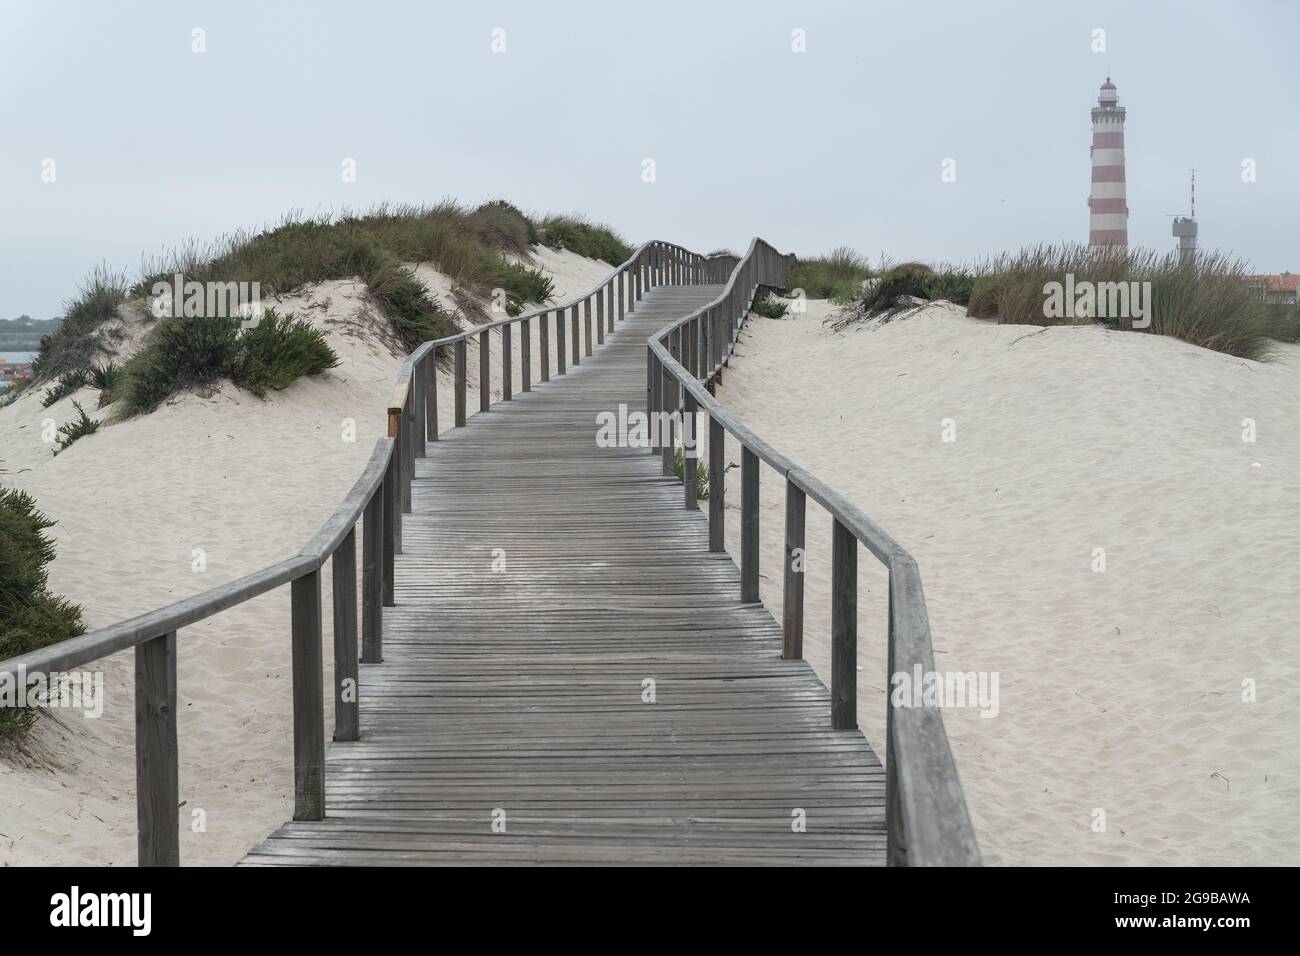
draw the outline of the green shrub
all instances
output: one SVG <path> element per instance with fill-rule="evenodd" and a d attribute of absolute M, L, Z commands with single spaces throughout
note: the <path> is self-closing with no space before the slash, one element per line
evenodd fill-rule
<path fill-rule="evenodd" d="M 85 629 L 80 608 L 47 589 L 47 566 L 55 554 L 54 542 L 43 533 L 55 523 L 38 511 L 31 496 L 19 490 L 0 488 L 0 661 L 22 655 L 81 634 Z M 0 707 L 0 736 L 14 736 L 28 728 L 35 717 L 35 710 Z"/>
<path fill-rule="evenodd" d="M 829 255 L 797 259 L 791 269 L 787 282 L 788 289 L 803 289 L 806 297 L 812 299 L 828 299 L 841 304 L 857 300 L 860 296 L 863 282 L 872 277 L 873 273 L 864 258 L 850 247 L 842 246 L 833 250 Z"/>
<path fill-rule="evenodd" d="M 143 348 L 127 365 L 121 390 L 125 415 L 147 413 L 181 389 L 210 384 L 224 378 L 260 397 L 269 389 L 283 389 L 303 375 L 317 374 L 338 365 L 338 359 L 319 329 L 290 315 L 282 318 L 269 309 L 255 326 L 243 329 L 238 318 L 193 318 L 164 320 Z"/>
<path fill-rule="evenodd" d="M 74 393 L 86 385 L 89 380 L 89 372 L 84 368 L 76 368 L 63 373 L 56 382 L 45 394 L 42 399 L 42 406 L 48 408 L 62 398 Z"/>
<path fill-rule="evenodd" d="M 569 250 L 587 258 L 600 260 L 616 267 L 631 257 L 635 249 L 627 244 L 618 233 L 608 226 L 593 223 L 584 217 L 576 216 L 550 215 L 544 218 L 537 226 L 538 243 L 552 248 Z"/>
<path fill-rule="evenodd" d="M 229 374 L 236 384 L 262 398 L 268 389 L 282 390 L 301 377 L 319 373 L 338 366 L 339 361 L 321 329 L 291 316 L 281 317 L 273 310 L 268 310 L 256 325 L 241 330 L 236 340 L 237 349 L 234 367 Z"/>
<path fill-rule="evenodd" d="M 99 391 L 98 407 L 103 407 L 110 404 L 115 400 L 114 391 L 121 383 L 123 376 L 122 367 L 114 362 L 108 361 L 101 364 L 92 365 L 88 372 L 88 380 L 90 385 Z"/>
<path fill-rule="evenodd" d="M 750 310 L 755 314 L 765 318 L 774 319 L 784 318 L 788 310 L 787 304 L 769 295 L 764 295 L 757 299 Z"/>
<path fill-rule="evenodd" d="M 1282 305 L 1272 304 L 1266 306 L 1265 315 L 1263 322 L 1266 335 L 1279 341 L 1295 343 L 1300 341 L 1300 305 Z"/>
<path fill-rule="evenodd" d="M 698 459 L 696 469 L 696 496 L 698 500 L 704 500 L 708 498 L 710 493 L 708 464 L 702 459 Z M 679 446 L 674 449 L 673 467 L 674 473 L 678 480 L 684 482 L 685 478 L 684 459 L 684 450 Z"/>
<path fill-rule="evenodd" d="M 78 415 L 78 418 L 59 427 L 58 432 L 59 436 L 58 447 L 54 454 L 67 448 L 81 437 L 96 432 L 100 426 L 100 420 L 91 420 L 79 402 L 74 400 L 72 404 Z"/>
<path fill-rule="evenodd" d="M 40 381 L 50 380 L 68 372 L 86 368 L 102 349 L 102 340 L 98 334 L 103 323 L 114 317 L 128 294 L 125 274 L 115 273 L 102 264 L 83 282 L 76 297 L 67 304 L 64 317 L 56 331 L 42 338 L 33 365 L 33 378 Z"/>
<path fill-rule="evenodd" d="M 553 281 L 539 269 L 531 269 L 500 257 L 494 288 L 500 288 L 505 292 L 507 300 L 506 305 L 507 314 L 512 316 L 520 314 L 525 303 L 543 304 L 551 300 L 554 293 Z"/>
<path fill-rule="evenodd" d="M 465 218 L 468 230 L 489 248 L 502 250 L 523 258 L 529 257 L 532 246 L 538 243 L 539 235 L 537 225 L 512 204 L 504 200 L 494 200 L 481 205 Z"/>
<path fill-rule="evenodd" d="M 1267 307 L 1250 293 L 1244 282 L 1245 264 L 1216 252 L 1201 252 L 1190 262 L 1182 262 L 1177 252 L 1163 253 L 1137 248 L 1093 251 L 1082 245 L 1042 245 L 990 259 L 976 267 L 969 314 L 981 317 L 996 317 L 998 323 L 1044 325 L 1104 323 L 1113 327 L 1121 324 L 1117 318 L 1049 317 L 1044 313 L 1045 285 L 1050 282 L 1064 283 L 1066 275 L 1073 275 L 1075 282 L 1151 282 L 1151 323 L 1146 332 L 1175 337 L 1193 344 L 1243 358 L 1262 360 L 1268 357 L 1270 331 L 1279 331 Z"/>

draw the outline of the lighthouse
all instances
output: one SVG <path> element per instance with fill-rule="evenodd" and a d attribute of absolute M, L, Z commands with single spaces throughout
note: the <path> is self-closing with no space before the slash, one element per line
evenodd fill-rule
<path fill-rule="evenodd" d="M 1100 89 L 1097 106 L 1092 108 L 1091 184 L 1089 245 L 1092 250 L 1115 246 L 1126 248 L 1128 209 L 1126 203 L 1124 139 L 1125 107 L 1119 106 L 1116 87 L 1108 77 Z"/>

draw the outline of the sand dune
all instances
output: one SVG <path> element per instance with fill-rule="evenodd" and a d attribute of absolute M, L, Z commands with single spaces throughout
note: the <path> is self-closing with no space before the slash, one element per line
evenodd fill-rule
<path fill-rule="evenodd" d="M 43 409 L 36 390 L 0 411 L 0 482 L 31 491 L 43 511 L 59 522 L 52 532 L 59 552 L 49 571 L 51 588 L 84 606 L 89 627 L 104 626 L 241 576 L 297 552 L 351 488 L 382 431 L 400 357 L 373 331 L 383 320 L 374 314 L 360 282 L 332 280 L 274 304 L 326 329 L 341 366 L 260 400 L 227 384 L 208 395 L 181 394 L 149 415 L 102 428 L 55 457 L 41 435 L 43 420 L 65 421 L 75 397 L 90 411 L 97 397 L 90 388 Z M 181 632 L 178 651 L 181 853 L 184 864 L 230 864 L 292 814 L 292 741 L 288 590 L 280 589 Z M 60 712 L 41 720 L 22 753 L 0 758 L 0 864 L 134 864 L 136 856 L 132 655 L 129 651 L 104 661 L 106 703 L 103 718 L 90 720 Z M 557 302 L 586 291 L 611 271 L 607 264 L 539 247 L 537 262 L 553 278 Z M 418 275 L 450 307 L 448 279 L 422 264 Z M 325 572 L 327 682 L 330 678 L 329 575 Z M 477 393 L 477 343 L 470 347 L 470 391 Z M 453 404 L 440 402 L 441 427 L 452 426 Z M 193 832 L 196 811 L 202 811 L 203 831 Z M 355 423 L 355 441 L 345 440 L 347 422 Z M 493 332 L 493 365 L 499 365 L 499 346 Z M 490 387 L 500 395 L 499 368 Z M 192 570 L 201 555 L 207 570 Z M 451 394 L 446 370 L 439 378 Z M 534 354 L 535 382 L 541 356 Z"/>
<path fill-rule="evenodd" d="M 812 303 L 806 317 L 790 320 L 751 319 L 717 395 L 762 437 L 847 495 L 914 554 L 923 573 L 939 669 L 1000 673 L 1000 710 L 986 719 L 973 709 L 947 710 L 945 719 L 986 862 L 1048 864 L 1262 864 L 1299 862 L 1300 724 L 1293 707 L 1300 687 L 1300 534 L 1300 347 L 1282 346 L 1274 363 L 1243 361 L 1167 338 L 1078 327 L 1044 329 L 983 324 L 944 304 L 873 330 L 832 334 L 822 326 L 826 303 Z M 860 562 L 859 721 L 873 744 L 883 741 L 885 670 L 885 576 L 866 552 Z M 829 678 L 829 518 L 809 504 L 806 654 L 824 679 Z M 762 598 L 779 615 L 784 488 L 765 468 L 762 489 Z M 738 554 L 738 469 L 729 475 L 729 547 Z M 1257 441 L 1241 440 L 1246 417 L 1257 423 Z M 955 422 L 956 442 L 942 442 L 943 420 Z M 1256 701 L 1243 702 L 1243 682 L 1254 681 Z M 1093 571 L 1097 548 L 1105 549 L 1105 572 Z M 1105 810 L 1105 832 L 1092 829 L 1097 809 Z M 739 447 L 729 443 L 728 461 L 739 462 Z"/>

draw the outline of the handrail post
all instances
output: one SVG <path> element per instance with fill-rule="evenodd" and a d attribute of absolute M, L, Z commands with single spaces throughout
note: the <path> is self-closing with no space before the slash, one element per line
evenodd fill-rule
<path fill-rule="evenodd" d="M 323 666 L 320 572 L 318 568 L 291 582 L 292 650 L 295 803 L 293 819 L 297 821 L 321 820 L 325 814 L 324 785 Z"/>
<path fill-rule="evenodd" d="M 597 343 L 603 345 L 605 337 L 605 287 L 602 287 L 597 293 L 595 297 L 595 320 L 597 332 Z"/>
<path fill-rule="evenodd" d="M 581 356 L 581 332 L 579 322 L 579 305 L 575 302 L 570 308 L 570 357 L 571 365 L 575 367 L 580 364 Z"/>
<path fill-rule="evenodd" d="M 626 313 L 625 308 L 625 288 L 626 270 L 618 271 L 617 280 L 617 317 L 620 321 L 624 319 Z"/>
<path fill-rule="evenodd" d="M 426 381 L 425 364 L 423 359 L 412 367 L 412 390 L 410 407 L 412 415 L 411 444 L 411 458 L 422 458 L 426 456 L 426 443 L 427 425 L 424 419 L 427 409 L 425 395 Z"/>
<path fill-rule="evenodd" d="M 541 382 L 550 382 L 550 321 L 553 314 L 549 312 L 539 316 L 539 342 Z"/>
<path fill-rule="evenodd" d="M 685 390 L 685 408 L 682 425 L 683 467 L 683 474 L 685 506 L 686 510 L 698 510 L 697 491 L 698 461 L 699 444 L 696 431 L 698 403 L 691 391 Z"/>
<path fill-rule="evenodd" d="M 760 527 L 759 504 L 759 462 L 756 454 L 747 447 L 742 446 L 741 505 L 741 602 L 746 603 L 757 603 L 759 599 L 759 537 Z"/>
<path fill-rule="evenodd" d="M 557 374 L 562 375 L 567 374 L 565 332 L 565 309 L 558 309 L 554 314 L 556 318 L 556 340 L 557 362 Z"/>
<path fill-rule="evenodd" d="M 455 341 L 454 349 L 455 357 L 455 427 L 463 427 L 466 423 L 467 387 L 467 346 L 466 339 L 460 338 Z"/>
<path fill-rule="evenodd" d="M 488 410 L 491 404 L 490 385 L 490 331 L 485 329 L 479 333 L 479 411 L 484 412 Z"/>
<path fill-rule="evenodd" d="M 508 323 L 500 327 L 502 363 L 502 401 L 508 401 L 512 399 L 513 374 L 512 365 L 512 325 Z"/>
<path fill-rule="evenodd" d="M 333 614 L 334 672 L 335 694 L 335 727 L 333 739 L 337 741 L 356 741 L 359 736 L 357 625 L 356 535 L 354 527 L 348 533 L 333 554 L 331 560 L 331 582 Z"/>
<path fill-rule="evenodd" d="M 438 390 L 437 348 L 433 346 L 428 353 L 424 361 L 426 368 L 425 395 L 425 409 L 426 441 L 439 441 L 438 404 L 437 398 Z"/>
<path fill-rule="evenodd" d="M 806 493 L 787 475 L 785 523 L 785 561 L 783 595 L 783 658 L 789 660 L 802 660 L 805 551 Z"/>
<path fill-rule="evenodd" d="M 404 430 L 402 434 L 402 446 L 404 451 L 402 481 L 402 513 L 407 514 L 412 513 L 412 485 L 415 468 L 415 446 L 423 428 L 416 426 L 415 413 L 415 397 L 409 391 L 403 408 Z"/>
<path fill-rule="evenodd" d="M 402 553 L 402 535 L 401 531 L 403 504 L 402 490 L 405 453 L 401 424 L 401 409 L 390 408 L 388 420 L 388 436 L 394 440 L 393 454 L 390 463 L 388 477 L 392 481 L 388 488 L 389 497 L 385 504 L 385 510 L 393 554 Z"/>
<path fill-rule="evenodd" d="M 382 489 L 383 497 L 382 515 L 384 524 L 383 545 L 383 606 L 395 606 L 394 566 L 396 553 L 400 553 L 400 532 L 396 525 L 400 521 L 399 496 L 397 489 L 397 456 L 398 450 L 395 445 L 385 473 Z"/>
<path fill-rule="evenodd" d="M 662 364 L 662 388 L 661 393 L 663 446 L 661 450 L 662 464 L 662 473 L 665 477 L 674 475 L 675 437 L 675 423 L 674 416 L 677 410 L 676 382 L 667 366 Z"/>
<path fill-rule="evenodd" d="M 531 318 L 524 318 L 521 323 L 521 392 L 531 392 Z"/>
<path fill-rule="evenodd" d="M 724 527 L 725 483 L 725 431 L 721 423 L 710 415 L 709 430 L 709 481 L 710 485 L 709 506 L 709 551 L 716 553 L 725 552 Z"/>
<path fill-rule="evenodd" d="M 662 380 L 659 370 L 661 364 L 654 352 L 648 349 L 647 392 L 648 446 L 650 453 L 653 454 L 658 451 L 660 443 L 659 393 L 662 387 Z"/>
<path fill-rule="evenodd" d="M 886 701 L 886 789 L 885 796 L 886 866 L 907 866 L 907 840 L 901 805 L 901 797 L 895 752 L 896 726 L 896 708 L 891 700 Z M 894 567 L 891 561 L 888 568 L 888 616 L 887 673 L 891 676 L 896 673 L 895 650 L 896 633 L 894 588 L 896 583 Z"/>
<path fill-rule="evenodd" d="M 139 867 L 179 866 L 179 788 L 177 731 L 176 727 L 177 681 L 176 631 L 171 631 L 135 646 L 135 714 L 137 843 Z"/>
<path fill-rule="evenodd" d="M 385 598 L 385 537 L 384 507 L 385 499 L 384 481 L 382 479 L 364 508 L 362 552 L 362 663 L 380 663 L 382 659 L 382 605 L 392 605 L 392 600 Z"/>
<path fill-rule="evenodd" d="M 857 728 L 856 708 L 857 614 L 857 538 L 836 517 L 833 521 L 832 559 L 831 667 L 832 730 L 852 730 Z"/>
<path fill-rule="evenodd" d="M 582 300 L 582 307 L 584 334 L 585 338 L 584 349 L 584 356 L 590 356 L 593 354 L 593 319 L 592 314 L 593 310 L 592 301 L 592 297 L 588 296 Z"/>

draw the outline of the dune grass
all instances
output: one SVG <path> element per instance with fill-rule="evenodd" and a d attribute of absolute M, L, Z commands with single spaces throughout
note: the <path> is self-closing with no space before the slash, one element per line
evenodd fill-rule
<path fill-rule="evenodd" d="M 791 270 L 787 283 L 788 289 L 802 289 L 808 299 L 828 299 L 840 304 L 846 304 L 859 298 L 863 282 L 874 275 L 865 258 L 850 247 L 842 246 L 831 251 L 828 255 L 797 259 Z"/>
<path fill-rule="evenodd" d="M 16 489 L 0 488 L 0 660 L 28 653 L 83 633 L 85 629 L 81 609 L 64 598 L 49 591 L 47 566 L 55 555 L 55 544 L 44 532 L 55 524 L 37 509 L 33 497 Z M 0 737 L 15 737 L 29 727 L 37 714 L 35 710 L 0 707 Z"/>
<path fill-rule="evenodd" d="M 1098 323 L 1119 329 L 1120 317 L 1051 316 L 1045 308 L 1048 283 L 1065 283 L 1068 274 L 1075 283 L 1150 282 L 1150 332 L 1243 358 L 1264 360 L 1271 350 L 1270 339 L 1300 340 L 1300 310 L 1267 306 L 1255 298 L 1244 284 L 1245 263 L 1218 252 L 1203 252 L 1186 264 L 1175 254 L 1137 248 L 1093 251 L 1080 244 L 1046 244 L 996 256 L 975 264 L 934 268 L 910 262 L 884 270 L 856 297 L 862 314 L 889 314 L 912 305 L 912 297 L 928 300 L 946 299 L 967 306 L 969 315 L 1008 324 L 1053 325 Z"/>
<path fill-rule="evenodd" d="M 291 315 L 282 317 L 269 309 L 255 326 L 243 328 L 238 318 L 192 318 L 163 320 L 150 335 L 143 348 L 126 364 L 120 387 L 120 414 L 124 416 L 147 413 L 181 389 L 212 384 L 224 378 L 262 398 L 270 389 L 283 389 L 300 377 L 320 373 L 338 365 L 338 359 L 320 329 Z"/>
<path fill-rule="evenodd" d="M 101 351 L 101 326 L 116 315 L 117 309 L 127 300 L 128 282 L 125 274 L 112 271 L 105 264 L 95 268 L 82 284 L 76 296 L 65 305 L 65 317 L 53 333 L 42 337 L 37 354 L 32 363 L 33 380 L 48 381 L 77 370 L 84 370 Z"/>
<path fill-rule="evenodd" d="M 102 423 L 89 417 L 79 402 L 73 400 L 72 405 L 77 414 L 77 418 L 63 424 L 56 430 L 59 436 L 56 454 L 68 447 L 80 438 L 93 433 L 97 431 Z"/>
<path fill-rule="evenodd" d="M 89 383 L 89 371 L 85 368 L 77 367 L 62 373 L 42 398 L 42 406 L 47 408 L 68 395 L 72 394 Z"/>
<path fill-rule="evenodd" d="M 635 251 L 612 227 L 595 223 L 584 217 L 573 215 L 548 215 L 537 224 L 537 242 L 551 248 L 569 250 L 585 257 L 600 260 L 614 266 L 622 265 Z"/>
<path fill-rule="evenodd" d="M 771 319 L 779 319 L 784 318 L 788 311 L 788 306 L 783 302 L 769 295 L 763 295 L 756 299 L 751 309 L 754 314 Z"/>

